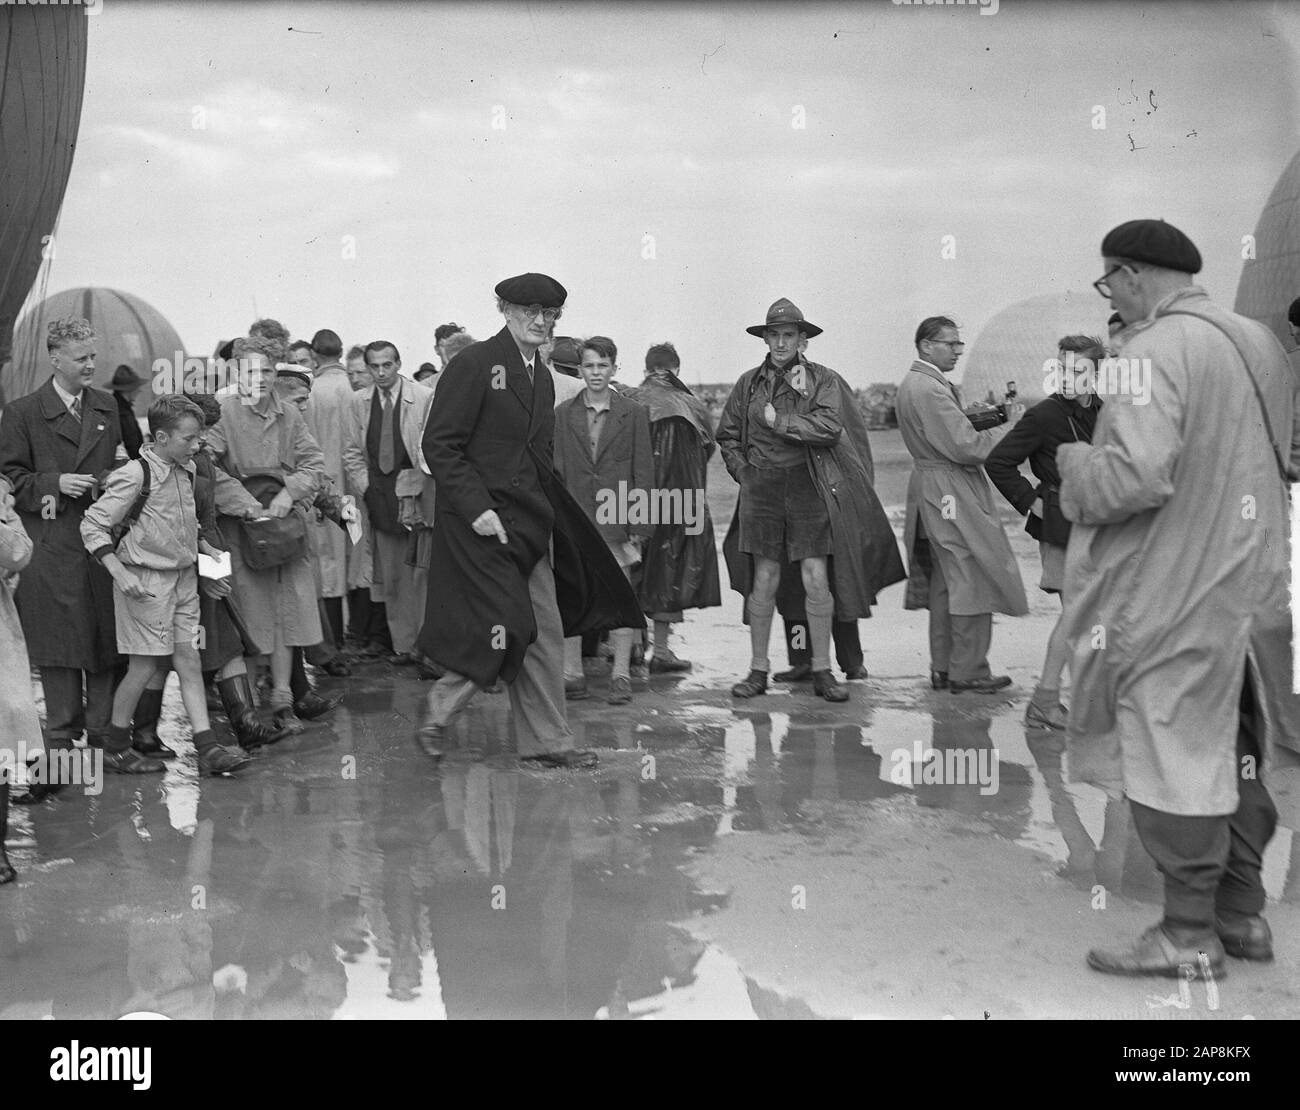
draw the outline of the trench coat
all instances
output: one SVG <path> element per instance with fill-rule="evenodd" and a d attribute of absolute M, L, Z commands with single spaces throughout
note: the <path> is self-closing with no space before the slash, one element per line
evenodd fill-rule
<path fill-rule="evenodd" d="M 827 510 L 832 528 L 832 550 L 827 569 L 835 605 L 835 620 L 869 618 L 879 591 L 906 577 L 896 538 L 873 486 L 874 471 L 866 430 L 851 388 L 837 372 L 799 357 L 808 379 L 796 411 L 801 417 L 813 412 L 829 434 L 805 440 L 802 425 L 792 424 L 789 438 L 805 443 L 807 464 Z M 742 431 L 755 378 L 762 365 L 743 373 L 728 398 L 718 424 L 716 440 L 733 479 L 746 461 L 741 451 Z M 739 502 L 722 549 L 733 589 L 747 597 L 752 587 L 752 557 L 739 551 Z M 799 619 L 803 609 L 802 580 L 798 589 L 777 600 L 788 619 Z M 740 500 L 745 496 L 742 482 Z"/>
<path fill-rule="evenodd" d="M 0 672 L 0 782 L 9 781 L 20 755 L 19 742 L 24 743 L 27 757 L 43 751 L 42 734 L 32 686 L 31 669 L 22 628 L 13 599 L 13 587 L 18 575 L 29 563 L 34 548 L 16 512 L 0 509 L 0 660 L 4 660 Z M 4 487 L 0 483 L 0 499 L 4 498 Z M 5 831 L 0 827 L 0 841 Z"/>
<path fill-rule="evenodd" d="M 96 672 L 116 665 L 118 660 L 112 581 L 107 571 L 86 550 L 80 535 L 81 519 L 98 488 L 76 499 L 59 493 L 58 480 L 62 473 L 85 473 L 101 477 L 115 467 L 115 450 L 121 441 L 117 405 L 111 393 L 89 387 L 83 391 L 83 416 L 80 427 L 48 380 L 34 392 L 7 405 L 0 421 L 0 471 L 13 485 L 16 510 L 33 545 L 33 557 L 14 594 L 32 664 Z"/>
<path fill-rule="evenodd" d="M 344 368 L 337 363 L 330 363 L 317 371 L 305 411 L 307 426 L 323 453 L 325 473 L 339 491 L 344 490 L 344 452 L 352 409 L 353 392 Z M 311 523 L 320 578 L 320 597 L 341 597 L 350 589 L 370 585 L 372 570 L 368 544 L 351 544 L 345 531 L 332 521 L 322 520 Z"/>
<path fill-rule="evenodd" d="M 1194 285 L 1166 297 L 1146 320 L 1130 325 L 1121 355 L 1150 362 L 1148 399 L 1113 394 L 1101 412 L 1092 444 L 1064 444 L 1058 449 L 1062 510 L 1074 524 L 1067 553 L 1064 629 L 1072 648 L 1072 705 L 1066 739 L 1081 755 L 1072 777 L 1103 784 L 1119 770 L 1127 797 L 1163 812 L 1196 817 L 1231 814 L 1238 802 L 1236 747 L 1239 699 L 1248 665 L 1263 718 L 1262 758 L 1267 766 L 1274 743 L 1300 753 L 1300 699 L 1290 692 L 1292 655 L 1287 608 L 1289 573 L 1288 492 L 1263 429 L 1260 408 L 1243 362 L 1231 340 L 1212 323 L 1172 312 L 1192 311 L 1220 322 L 1236 336 L 1259 385 L 1284 460 L 1300 465 L 1295 419 L 1297 381 L 1281 345 L 1265 326 L 1217 307 Z"/>
<path fill-rule="evenodd" d="M 311 503 L 324 480 L 324 457 L 296 406 L 284 405 L 272 389 L 253 407 L 237 395 L 222 399 L 222 419 L 207 432 L 207 448 L 218 465 L 239 481 L 254 475 L 267 474 L 278 476 L 295 501 L 294 512 L 306 513 L 305 506 Z M 322 635 L 311 544 L 296 558 L 279 566 L 257 571 L 247 565 L 243 553 L 243 530 L 238 519 L 221 518 L 221 532 L 230 546 L 236 603 L 252 639 L 266 650 L 278 645 L 307 647 L 320 643 Z"/>
<path fill-rule="evenodd" d="M 432 661 L 485 687 L 497 679 L 512 682 L 537 631 L 527 580 L 538 562 L 551 552 L 558 605 L 566 637 L 604 629 L 639 626 L 643 621 L 635 594 L 594 524 L 567 491 L 553 468 L 554 390 L 550 372 L 539 358 L 531 386 L 518 349 L 507 328 L 496 335 L 461 352 L 444 368 L 423 434 L 423 455 L 436 484 L 436 509 L 431 549 L 425 621 L 417 644 Z M 487 510 L 496 510 L 508 536 L 508 543 L 474 533 L 471 523 Z"/>
<path fill-rule="evenodd" d="M 976 615 L 994 612 L 1020 617 L 1028 612 L 1028 604 L 1017 564 L 998 515 L 991 484 L 982 466 L 992 449 L 1010 430 L 1009 424 L 977 432 L 963 413 L 955 388 L 937 368 L 916 359 L 898 388 L 896 407 L 900 431 L 915 464 L 908 486 L 904 544 L 910 565 L 904 609 L 929 608 L 929 584 L 927 570 L 915 556 L 918 520 L 929 543 L 932 557 L 938 559 L 949 593 L 949 612 L 954 615 Z"/>

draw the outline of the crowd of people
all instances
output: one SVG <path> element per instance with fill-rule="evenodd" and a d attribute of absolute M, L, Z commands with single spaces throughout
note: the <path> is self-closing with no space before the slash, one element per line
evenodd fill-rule
<path fill-rule="evenodd" d="M 770 681 L 810 682 L 812 695 L 837 704 L 851 699 L 831 668 L 831 647 L 848 682 L 868 678 L 858 628 L 886 587 L 905 581 L 904 607 L 929 609 L 930 686 L 954 694 L 997 694 L 1012 683 L 989 666 L 993 614 L 1027 614 L 1026 592 L 993 496 L 999 491 L 1041 546 L 1043 590 L 1060 595 L 1063 608 L 1024 719 L 1029 728 L 1065 732 L 1082 754 L 1074 774 L 1129 800 L 1136 829 L 1166 879 L 1165 917 L 1127 950 L 1091 952 L 1091 966 L 1114 974 L 1223 975 L 1225 955 L 1271 958 L 1259 863 L 1277 819 L 1260 774 L 1275 744 L 1300 752 L 1286 622 L 1286 484 L 1300 462 L 1295 376 L 1280 343 L 1261 325 L 1216 308 L 1191 280 L 1202 264 L 1192 241 L 1168 223 L 1138 220 L 1106 235 L 1098 291 L 1115 308 L 1110 337 L 1063 336 L 1061 389 L 1029 410 L 1010 400 L 1001 425 L 982 427 L 949 379 L 964 350 L 957 324 L 945 315 L 922 320 L 896 399 L 900 434 L 913 460 L 902 551 L 877 494 L 868 433 L 850 385 L 806 353 L 821 330 L 783 297 L 748 332 L 767 348 L 759 364 L 739 377 L 718 417 L 683 383 L 672 343 L 649 348 L 640 385 L 623 386 L 613 339 L 556 336 L 568 291 L 547 274 L 520 274 L 495 286 L 504 328 L 482 343 L 451 322 L 435 330 L 438 362 L 405 374 L 397 345 L 383 338 L 347 349 L 331 329 L 296 341 L 273 319 L 217 350 L 239 368 L 238 381 L 212 395 L 162 395 L 148 407 L 148 440 L 140 436 L 130 398 L 143 380 L 123 366 L 107 392 L 94 388 L 95 334 L 84 319 L 49 325 L 50 381 L 4 410 L 0 433 L 0 639 L 9 657 L 0 741 L 36 765 L 84 739 L 112 773 L 156 774 L 174 754 L 157 737 L 165 678 L 175 670 L 201 771 L 224 775 L 339 704 L 314 690 L 307 668 L 345 678 L 358 659 L 382 658 L 433 680 L 415 742 L 434 761 L 456 747 L 451 722 L 480 691 L 507 688 L 519 760 L 537 768 L 592 768 L 596 752 L 576 747 L 565 702 L 590 698 L 588 661 L 608 639 L 610 705 L 631 702 L 636 678 L 691 669 L 669 641 L 687 611 L 721 605 L 718 550 L 705 497 L 708 462 L 716 449 L 740 492 L 722 552 L 749 631 L 751 661 L 730 694 L 740 702 L 766 694 Z M 1117 350 L 1152 367 L 1152 404 L 1101 394 L 1090 371 Z M 781 610 L 790 668 L 769 678 L 771 626 Z M 60 784 L 35 774 L 23 800 L 37 802 Z M 38 670 L 46 708 L 41 732 L 27 662 Z M 0 846 L 10 798 L 0 784 Z M 1068 664 L 1073 706 L 1059 700 Z M 14 877 L 0 847 L 0 883 Z"/>

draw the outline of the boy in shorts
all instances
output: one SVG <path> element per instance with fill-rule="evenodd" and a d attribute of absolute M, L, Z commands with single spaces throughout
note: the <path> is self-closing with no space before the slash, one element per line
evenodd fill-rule
<path fill-rule="evenodd" d="M 129 657 L 129 669 L 116 690 L 105 751 L 105 768 L 116 771 L 163 771 L 164 763 L 136 752 L 131 746 L 131 720 L 146 684 L 169 661 L 177 676 L 203 773 L 230 773 L 249 763 L 248 756 L 239 749 L 219 744 L 210 728 L 199 651 L 200 633 L 197 561 L 200 550 L 211 557 L 220 553 L 201 539 L 194 492 L 195 462 L 204 427 L 203 410 L 182 395 L 161 396 L 148 411 L 152 443 L 141 450 L 140 458 L 109 473 L 102 496 L 86 511 L 80 528 L 85 547 L 103 564 L 113 579 L 118 650 Z M 112 530 L 130 517 L 144 487 L 144 467 L 150 467 L 150 490 L 137 515 L 115 548 Z"/>

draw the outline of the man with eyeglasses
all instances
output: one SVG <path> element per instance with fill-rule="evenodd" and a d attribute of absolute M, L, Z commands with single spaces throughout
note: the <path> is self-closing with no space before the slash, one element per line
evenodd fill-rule
<path fill-rule="evenodd" d="M 500 282 L 494 291 L 506 325 L 494 338 L 467 347 L 446 364 L 423 435 L 423 463 L 436 482 L 436 507 L 428 578 L 439 586 L 428 594 L 419 649 L 446 672 L 434 685 L 416 743 L 426 755 L 437 760 L 452 750 L 448 727 L 479 691 L 502 680 L 508 687 L 520 762 L 545 768 L 586 768 L 596 765 L 595 753 L 577 749 L 565 710 L 564 636 L 643 623 L 636 596 L 594 524 L 565 488 L 553 470 L 554 388 L 550 370 L 538 353 L 561 314 L 568 292 L 549 275 L 529 273 Z"/>
<path fill-rule="evenodd" d="M 1072 703 L 1066 739 L 1091 765 L 1072 768 L 1080 780 L 1123 785 L 1139 837 L 1164 877 L 1164 915 L 1128 948 L 1090 951 L 1087 963 L 1100 972 L 1125 976 L 1224 977 L 1224 955 L 1264 962 L 1274 958 L 1260 865 L 1278 818 L 1264 780 L 1277 744 L 1300 754 L 1300 700 L 1289 689 L 1293 655 L 1288 616 L 1288 493 L 1300 460 L 1296 381 L 1281 343 L 1265 325 L 1217 307 L 1191 277 L 1201 269 L 1201 256 L 1187 235 L 1161 220 L 1134 220 L 1112 229 L 1100 244 L 1105 271 L 1095 286 L 1124 319 L 1123 357 L 1145 368 L 1142 392 L 1110 389 L 1091 444 L 1063 444 L 1057 452 L 1062 513 L 1074 523 L 1067 554 L 1065 635 L 1071 645 Z"/>
<path fill-rule="evenodd" d="M 905 609 L 929 608 L 930 673 L 932 689 L 991 694 L 1012 684 L 1009 676 L 992 674 L 988 662 L 993 612 L 1022 617 L 1029 611 L 1019 569 L 997 513 L 992 488 L 982 464 L 1024 411 L 1023 404 L 1008 405 L 1007 424 L 977 432 L 963 411 L 956 388 L 948 379 L 964 349 L 956 324 L 946 316 L 923 319 L 915 334 L 916 358 L 899 387 L 896 408 L 900 431 L 915 464 L 908 488 L 904 546 L 910 563 Z"/>

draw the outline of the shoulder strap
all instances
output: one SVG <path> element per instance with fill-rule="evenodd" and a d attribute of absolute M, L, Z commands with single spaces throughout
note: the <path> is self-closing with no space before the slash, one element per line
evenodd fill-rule
<path fill-rule="evenodd" d="M 131 525 L 139 518 L 151 492 L 151 467 L 144 458 L 136 459 L 142 471 L 142 483 L 141 488 L 134 502 L 125 519 L 127 526 Z"/>
<path fill-rule="evenodd" d="M 1212 325 L 1228 338 L 1241 359 L 1256 396 L 1266 434 L 1269 439 L 1280 475 L 1285 486 L 1300 480 L 1300 475 L 1292 473 L 1282 453 L 1273 430 L 1270 417 L 1259 385 L 1251 368 L 1249 359 L 1235 337 L 1225 326 L 1208 316 L 1199 313 L 1181 309 L 1172 309 L 1160 314 L 1162 316 L 1181 315 L 1194 317 Z"/>

